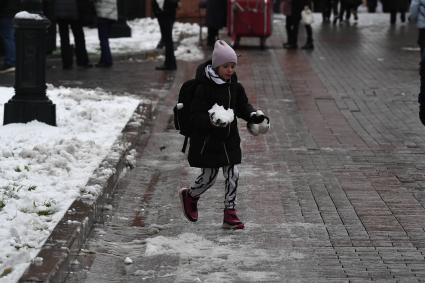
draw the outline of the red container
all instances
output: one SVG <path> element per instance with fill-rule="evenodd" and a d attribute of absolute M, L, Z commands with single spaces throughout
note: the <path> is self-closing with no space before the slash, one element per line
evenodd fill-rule
<path fill-rule="evenodd" d="M 238 47 L 241 37 L 258 37 L 260 40 L 260 44 L 261 48 L 264 48 L 266 39 L 272 34 L 272 0 L 228 0 L 228 7 L 227 28 L 233 42 L 232 43 L 234 47 Z"/>

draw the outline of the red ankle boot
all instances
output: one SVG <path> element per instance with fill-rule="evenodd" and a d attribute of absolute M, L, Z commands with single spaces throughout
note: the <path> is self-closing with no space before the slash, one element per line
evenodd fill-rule
<path fill-rule="evenodd" d="M 188 220 L 192 222 L 196 222 L 198 219 L 198 214 L 197 203 L 199 199 L 199 197 L 192 197 L 189 193 L 189 189 L 187 188 L 182 188 L 179 192 L 179 194 L 183 211 L 185 216 Z"/>
<path fill-rule="evenodd" d="M 236 214 L 236 210 L 234 209 L 225 209 L 224 211 L 224 215 L 222 228 L 227 229 L 235 229 L 233 230 L 240 229 L 244 229 L 244 225 L 240 220 Z"/>

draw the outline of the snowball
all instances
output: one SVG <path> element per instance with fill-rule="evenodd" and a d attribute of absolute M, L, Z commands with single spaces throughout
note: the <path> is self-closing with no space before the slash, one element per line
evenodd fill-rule
<path fill-rule="evenodd" d="M 126 257 L 124 261 L 125 264 L 132 264 L 133 262 L 133 260 L 131 258 L 127 257 Z"/>
<path fill-rule="evenodd" d="M 215 123 L 217 120 L 221 120 L 221 121 L 226 123 L 229 124 L 234 121 L 234 114 L 233 109 L 230 109 L 230 108 L 226 110 L 223 106 L 220 106 L 216 104 L 214 104 L 214 105 L 209 111 L 208 109 L 209 114 L 215 113 L 213 119 Z"/>
<path fill-rule="evenodd" d="M 270 124 L 268 120 L 267 119 L 263 119 L 265 120 L 261 123 L 257 124 L 251 123 L 247 123 L 247 128 L 250 133 L 254 136 L 256 136 L 260 134 L 264 134 L 267 133 L 270 128 Z"/>

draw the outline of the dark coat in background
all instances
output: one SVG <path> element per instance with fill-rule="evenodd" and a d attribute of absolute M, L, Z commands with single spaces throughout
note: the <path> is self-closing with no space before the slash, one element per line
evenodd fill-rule
<path fill-rule="evenodd" d="M 83 26 L 95 26 L 96 22 L 96 12 L 94 4 L 94 2 L 89 0 L 77 0 L 77 6 L 79 18 L 80 21 Z"/>
<path fill-rule="evenodd" d="M 227 0 L 209 0 L 207 1 L 206 18 L 206 26 L 210 28 L 213 28 L 218 30 L 226 26 L 227 24 Z"/>
<path fill-rule="evenodd" d="M 6 17 L 11 18 L 9 17 L 14 17 L 15 15 L 18 11 L 18 0 L 0 0 L 0 17 Z"/>
<path fill-rule="evenodd" d="M 174 14 L 174 18 L 175 16 L 176 10 L 178 6 L 179 0 L 165 0 L 164 3 L 163 9 L 160 8 L 155 0 L 153 0 L 152 3 L 152 8 L 155 16 L 157 16 L 163 13 Z"/>
<path fill-rule="evenodd" d="M 281 5 L 281 10 L 284 15 L 289 16 L 294 16 L 301 15 L 302 10 L 303 10 L 306 5 L 311 7 L 311 0 L 282 0 Z"/>
<path fill-rule="evenodd" d="M 193 129 L 193 133 L 190 137 L 190 144 L 188 158 L 189 163 L 191 167 L 206 168 L 216 168 L 228 165 L 237 164 L 241 163 L 242 154 L 240 144 L 241 141 L 238 129 L 236 116 L 248 121 L 251 113 L 256 111 L 248 101 L 244 88 L 237 80 L 236 74 L 233 76 L 230 82 L 219 85 L 210 80 L 205 73 L 205 67 L 212 64 L 210 60 L 197 68 L 196 78 L 202 82 L 197 88 L 194 94 L 191 106 L 191 121 Z M 210 121 L 208 110 L 216 103 L 227 109 L 232 108 L 236 117 L 231 124 L 222 128 L 213 126 Z"/>
<path fill-rule="evenodd" d="M 310 6 L 311 4 L 311 0 L 292 0 L 292 13 L 298 14 L 302 14 L 301 13 L 305 6 Z"/>
<path fill-rule="evenodd" d="M 55 18 L 59 20 L 78 20 L 79 16 L 78 11 L 77 4 L 76 0 L 55 0 Z"/>
<path fill-rule="evenodd" d="M 93 1 L 87 0 L 54 0 L 54 12 L 53 16 L 55 19 L 68 20 L 78 20 L 84 26 L 94 26 L 96 21 L 96 14 L 95 7 Z"/>
<path fill-rule="evenodd" d="M 407 12 L 409 9 L 409 0 L 382 0 L 383 7 L 383 11 L 386 12 Z"/>

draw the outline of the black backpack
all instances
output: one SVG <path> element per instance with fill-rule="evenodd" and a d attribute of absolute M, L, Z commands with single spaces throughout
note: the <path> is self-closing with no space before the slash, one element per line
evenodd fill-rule
<path fill-rule="evenodd" d="M 200 83 L 200 81 L 196 79 L 192 79 L 185 82 L 181 87 L 179 92 L 178 99 L 177 103 L 173 110 L 174 114 L 174 125 L 176 130 L 179 130 L 179 133 L 185 137 L 185 138 L 181 152 L 182 150 L 183 154 L 186 150 L 188 139 L 192 133 L 192 129 L 190 119 L 190 107 L 196 90 Z"/>

